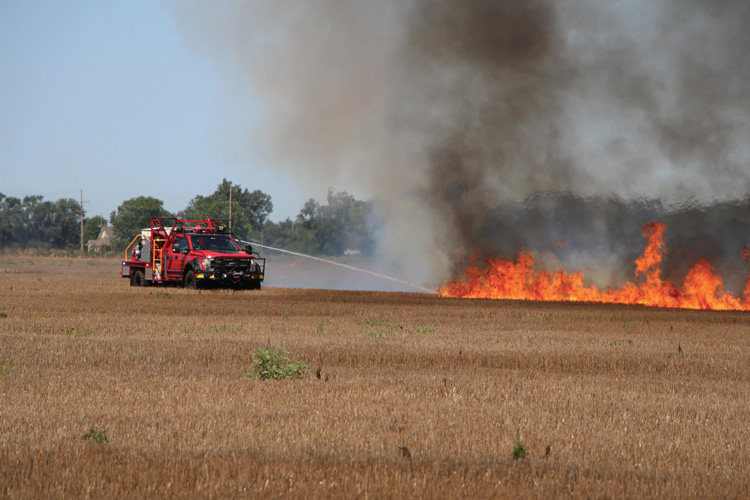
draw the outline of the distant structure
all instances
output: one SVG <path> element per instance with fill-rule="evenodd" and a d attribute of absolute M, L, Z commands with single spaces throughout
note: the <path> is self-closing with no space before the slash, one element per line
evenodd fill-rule
<path fill-rule="evenodd" d="M 112 251 L 113 247 L 114 234 L 114 230 L 112 226 L 102 226 L 98 238 L 93 240 L 89 240 L 87 244 L 87 251 L 98 253 Z"/>

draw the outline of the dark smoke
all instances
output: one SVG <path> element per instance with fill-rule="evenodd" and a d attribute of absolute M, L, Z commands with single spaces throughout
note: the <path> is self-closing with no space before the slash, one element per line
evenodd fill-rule
<path fill-rule="evenodd" d="M 383 252 L 402 263 L 411 280 L 434 285 L 449 276 L 455 249 L 512 257 L 521 247 L 542 252 L 549 264 L 580 266 L 601 286 L 631 278 L 632 261 L 643 248 L 639 226 L 654 219 L 668 222 L 669 268 L 677 272 L 693 258 L 710 257 L 722 269 L 737 261 L 748 219 L 742 214 L 750 191 L 750 36 L 750 1 L 670 0 L 607 2 L 591 0 L 526 1 L 508 0 L 395 0 L 376 2 L 250 0 L 228 4 L 180 3 L 177 19 L 189 44 L 213 58 L 233 89 L 250 87 L 263 108 L 248 124 L 227 122 L 227 127 L 244 127 L 247 132 L 235 149 L 262 150 L 274 165 L 292 169 L 303 179 L 326 186 L 359 187 L 379 201 Z M 550 251 L 559 242 L 566 242 L 564 250 Z"/>
<path fill-rule="evenodd" d="M 534 194 L 519 202 L 497 203 L 482 221 L 484 228 L 492 228 L 472 250 L 488 255 L 516 256 L 519 249 L 535 250 L 548 269 L 564 266 L 570 270 L 583 270 L 591 284 L 601 287 L 616 286 L 634 279 L 634 262 L 643 252 L 646 242 L 642 235 L 642 227 L 650 221 L 666 222 L 665 242 L 668 253 L 663 259 L 662 270 L 667 279 L 680 283 L 691 267 L 701 259 L 709 260 L 724 278 L 727 289 L 735 293 L 741 291 L 750 268 L 740 257 L 744 248 L 750 241 L 750 198 L 707 205 L 689 204 L 682 206 L 668 206 L 659 199 L 628 201 L 615 198 L 583 198 L 568 192 L 546 192 Z"/>

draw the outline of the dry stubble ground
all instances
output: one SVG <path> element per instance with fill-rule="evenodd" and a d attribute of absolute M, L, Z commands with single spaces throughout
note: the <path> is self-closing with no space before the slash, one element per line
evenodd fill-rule
<path fill-rule="evenodd" d="M 132 288 L 119 278 L 116 259 L 35 258 L 0 255 L 0 498 L 253 497 L 302 498 L 611 497 L 750 497 L 750 316 L 746 313 L 660 310 L 637 307 L 447 299 L 419 294 L 265 288 L 262 292 L 194 291 L 172 288 Z M 312 370 L 301 380 L 261 381 L 244 378 L 257 347 L 288 347 L 292 358 L 308 363 Z M 81 440 L 92 426 L 107 432 L 109 444 Z M 517 431 L 530 454 L 523 461 L 511 459 Z"/>

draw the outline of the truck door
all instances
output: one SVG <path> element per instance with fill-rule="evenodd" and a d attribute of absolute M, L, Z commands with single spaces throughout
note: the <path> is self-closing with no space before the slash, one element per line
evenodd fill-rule
<path fill-rule="evenodd" d="M 178 236 L 172 246 L 167 253 L 167 275 L 168 279 L 182 279 L 183 270 L 187 259 L 187 252 L 188 246 L 187 239 L 183 236 Z"/>

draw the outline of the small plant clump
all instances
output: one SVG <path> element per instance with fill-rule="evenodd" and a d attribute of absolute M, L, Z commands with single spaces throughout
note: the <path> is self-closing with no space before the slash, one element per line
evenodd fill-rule
<path fill-rule="evenodd" d="M 309 370 L 309 366 L 302 361 L 294 362 L 287 357 L 289 353 L 283 346 L 275 350 L 262 348 L 255 351 L 253 363 L 250 371 L 244 377 L 263 380 L 270 379 L 296 379 L 301 378 Z"/>
<path fill-rule="evenodd" d="M 233 326 L 229 325 L 225 322 L 220 326 L 214 326 L 209 328 L 208 332 L 211 333 L 237 333 L 237 329 Z"/>
<path fill-rule="evenodd" d="M 91 334 L 91 329 L 87 328 L 83 329 L 67 326 L 63 332 L 63 334 L 67 336 L 80 337 L 87 337 Z"/>
<path fill-rule="evenodd" d="M 97 443 L 102 443 L 109 444 L 109 438 L 105 429 L 98 429 L 98 428 L 94 426 L 80 438 L 85 441 L 93 441 Z"/>
<path fill-rule="evenodd" d="M 16 364 L 15 361 L 10 361 L 8 362 L 4 362 L 0 363 L 0 377 L 6 376 L 11 374 L 14 369 Z"/>
<path fill-rule="evenodd" d="M 420 326 L 416 328 L 417 333 L 418 333 L 425 335 L 433 334 L 439 325 L 439 323 L 436 323 L 430 326 Z"/>
<path fill-rule="evenodd" d="M 368 328 L 362 329 L 362 333 L 369 336 L 379 338 L 385 338 L 387 332 L 398 330 L 403 330 L 403 325 L 399 324 L 394 321 L 385 320 L 380 318 L 371 318 L 359 321 L 358 323 Z"/>
<path fill-rule="evenodd" d="M 516 441 L 513 448 L 512 453 L 513 460 L 517 460 L 524 459 L 528 454 L 528 449 L 524 446 L 520 440 L 520 428 L 517 428 Z"/>

